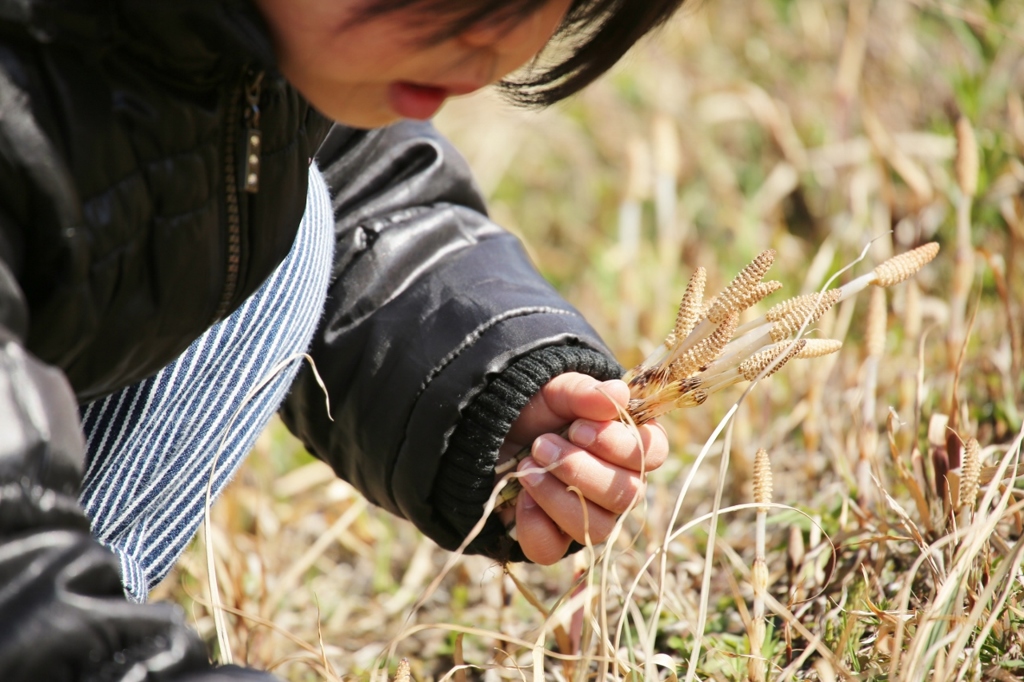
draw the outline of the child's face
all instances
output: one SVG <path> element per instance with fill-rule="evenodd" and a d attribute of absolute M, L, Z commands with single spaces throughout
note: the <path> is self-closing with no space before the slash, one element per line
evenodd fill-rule
<path fill-rule="evenodd" d="M 449 96 L 465 94 L 501 79 L 535 56 L 552 37 L 572 0 L 551 0 L 534 14 L 507 24 L 479 26 L 442 41 L 426 41 L 432 33 L 445 27 L 442 18 L 432 27 L 426 12 L 395 12 L 360 21 L 352 21 L 356 11 L 364 5 L 366 0 L 255 0 L 271 28 L 281 72 L 323 114 L 343 124 L 363 128 L 378 127 L 402 118 L 426 119 L 432 116 Z"/>

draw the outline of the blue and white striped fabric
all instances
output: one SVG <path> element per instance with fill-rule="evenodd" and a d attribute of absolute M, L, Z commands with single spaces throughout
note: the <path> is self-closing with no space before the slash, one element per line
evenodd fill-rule
<path fill-rule="evenodd" d="M 178 359 L 151 378 L 81 408 L 88 452 L 81 501 L 97 539 L 119 556 L 125 594 L 133 601 L 146 601 L 149 590 L 164 578 L 197 530 L 203 518 L 207 485 L 215 458 L 214 496 L 227 484 L 284 397 L 302 360 L 294 359 L 271 380 L 270 375 L 281 362 L 307 349 L 321 313 L 331 270 L 334 220 L 327 188 L 320 173 L 311 166 L 306 210 L 291 252 L 267 282 L 234 313 L 196 340 Z M 248 395 L 266 380 L 266 384 L 253 395 Z"/>

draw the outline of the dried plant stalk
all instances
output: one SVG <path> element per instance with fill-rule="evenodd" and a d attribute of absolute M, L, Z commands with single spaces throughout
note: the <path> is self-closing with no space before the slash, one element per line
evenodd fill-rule
<path fill-rule="evenodd" d="M 697 267 L 689 281 L 681 301 L 673 329 L 665 340 L 665 348 L 672 348 L 679 340 L 688 336 L 698 322 L 703 305 L 703 296 L 706 284 L 706 270 L 702 267 Z"/>
<path fill-rule="evenodd" d="M 755 503 L 759 505 L 768 505 L 772 502 L 773 482 L 770 461 L 767 452 L 763 447 L 756 452 L 753 470 L 753 494 Z M 769 507 L 765 506 L 759 506 L 756 510 L 760 513 L 766 513 Z"/>
<path fill-rule="evenodd" d="M 834 339 L 804 339 L 805 343 L 803 349 L 794 356 L 798 359 L 809 359 L 821 357 L 832 354 L 841 349 L 842 342 Z"/>
<path fill-rule="evenodd" d="M 650 154 L 648 144 L 641 138 L 633 138 L 628 142 L 626 150 L 626 181 L 618 213 L 618 247 L 620 262 L 619 294 L 620 298 L 618 328 L 620 343 L 631 346 L 635 341 L 639 314 L 638 308 L 637 261 L 640 250 L 642 223 L 642 203 L 650 196 Z"/>
<path fill-rule="evenodd" d="M 741 312 L 752 305 L 750 301 L 753 292 L 774 261 L 776 253 L 772 248 L 762 252 L 736 276 L 736 277 L 723 291 L 708 302 L 706 311 L 704 316 L 713 324 L 719 324 L 731 313 Z"/>
<path fill-rule="evenodd" d="M 773 293 L 782 288 L 782 283 L 777 281 L 769 281 L 767 282 L 760 282 L 744 290 L 742 289 L 727 298 L 723 296 L 712 300 L 708 303 L 709 311 L 707 317 L 715 323 L 719 323 L 729 314 L 741 312 L 751 307 Z M 711 315 L 717 316 L 713 320 Z"/>
<path fill-rule="evenodd" d="M 887 321 L 886 297 L 884 288 L 875 288 L 871 291 L 866 319 L 865 340 L 867 354 L 862 369 L 862 389 L 863 398 L 861 414 L 860 444 L 856 472 L 858 505 L 865 510 L 874 499 L 874 489 L 871 478 L 879 437 L 876 422 L 876 396 L 879 365 L 884 352 Z"/>
<path fill-rule="evenodd" d="M 869 300 L 865 334 L 865 344 L 868 357 L 875 358 L 881 358 L 884 352 L 887 321 L 886 301 L 885 290 L 880 287 L 872 290 Z"/>
<path fill-rule="evenodd" d="M 1007 109 L 1010 126 L 1019 145 L 1024 146 L 1024 100 L 1018 92 L 1012 92 L 1007 95 Z"/>
<path fill-rule="evenodd" d="M 829 339 L 792 339 L 796 334 L 818 319 L 837 302 L 854 295 L 868 286 L 886 287 L 904 281 L 936 256 L 939 246 L 931 243 L 887 260 L 872 271 L 837 289 L 797 297 L 776 305 L 763 315 L 739 327 L 739 315 L 782 286 L 777 282 L 761 281 L 775 259 L 775 250 L 763 251 L 734 278 L 726 288 L 703 304 L 706 274 L 703 268 L 696 268 L 683 296 L 673 327 L 662 344 L 643 361 L 623 375 L 632 395 L 626 408 L 630 417 L 638 426 L 675 409 L 701 405 L 712 394 L 740 382 L 771 376 L 793 358 L 813 358 L 839 351 L 841 342 Z M 512 459 L 497 466 L 496 473 L 500 476 L 513 470 L 530 452 L 526 447 Z M 499 496 L 499 507 L 513 500 L 521 489 L 517 480 L 511 480 Z"/>
<path fill-rule="evenodd" d="M 777 305 L 764 316 L 766 320 L 773 323 L 770 334 L 774 341 L 779 341 L 790 336 L 804 324 L 812 324 L 819 319 L 838 301 L 842 291 L 837 289 L 826 291 L 823 295 L 813 294 L 803 295 Z"/>
<path fill-rule="evenodd" d="M 956 246 L 952 281 L 950 289 L 950 318 L 947 336 L 947 361 L 950 368 L 954 368 L 966 335 L 965 326 L 967 301 L 974 275 L 974 252 L 971 235 L 971 217 L 973 198 L 976 193 L 979 164 L 977 145 L 971 123 L 962 115 L 956 122 L 957 155 L 955 162 L 955 170 L 960 193 L 957 203 L 956 226 Z"/>
<path fill-rule="evenodd" d="M 806 339 L 801 339 L 792 344 L 778 343 L 755 354 L 740 364 L 738 372 L 741 377 L 749 381 L 755 380 L 758 375 L 766 371 L 765 377 L 770 376 L 776 372 L 792 358 L 798 355 L 806 345 Z"/>
<path fill-rule="evenodd" d="M 732 338 L 738 323 L 738 314 L 734 313 L 726 318 L 711 335 L 704 339 L 670 364 L 667 368 L 668 372 L 667 377 L 670 382 L 681 382 L 698 372 L 709 363 L 719 356 L 726 345 Z M 645 397 L 644 392 L 641 388 L 639 397 Z"/>
<path fill-rule="evenodd" d="M 766 520 L 768 509 L 772 499 L 772 475 L 769 456 L 766 449 L 762 448 L 756 452 L 753 471 L 753 493 L 755 503 L 759 505 L 756 510 L 755 543 L 755 556 L 751 571 L 751 582 L 753 593 L 753 603 L 749 634 L 748 678 L 754 682 L 765 682 L 767 663 L 762 656 L 766 633 L 765 610 L 765 595 L 767 591 L 769 578 L 765 555 Z"/>
<path fill-rule="evenodd" d="M 955 131 L 957 146 L 957 153 L 955 161 L 955 169 L 958 186 L 964 195 L 972 198 L 976 196 L 980 163 L 976 138 L 969 120 L 961 115 L 956 122 Z"/>
<path fill-rule="evenodd" d="M 677 206 L 677 189 L 683 160 L 681 153 L 682 148 L 676 122 L 668 115 L 662 113 L 653 118 L 651 134 L 653 151 L 655 211 L 659 242 L 659 247 L 665 251 L 665 255 L 670 257 L 677 251 L 679 240 L 679 231 L 676 224 Z"/>
<path fill-rule="evenodd" d="M 887 287 L 903 282 L 918 272 L 921 268 L 932 260 L 939 253 L 939 245 L 935 242 L 931 242 L 893 257 L 876 267 L 872 273 L 873 277 L 870 283 L 876 286 Z M 847 287 L 843 287 L 845 293 Z"/>
<path fill-rule="evenodd" d="M 980 445 L 976 438 L 970 437 L 965 446 L 963 465 L 963 473 L 960 483 L 960 492 L 959 499 L 962 510 L 973 511 L 980 488 L 981 462 Z"/>

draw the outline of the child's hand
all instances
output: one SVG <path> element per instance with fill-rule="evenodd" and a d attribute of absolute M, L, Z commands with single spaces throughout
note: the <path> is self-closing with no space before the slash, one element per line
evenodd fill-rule
<path fill-rule="evenodd" d="M 508 459 L 532 441 L 531 456 L 524 459 L 517 470 L 541 469 L 560 462 L 548 472 L 519 478 L 523 486 L 514 509 L 502 510 L 502 517 L 506 524 L 515 516 L 517 538 L 526 556 L 538 564 L 551 564 L 563 557 L 571 540 L 585 542 L 584 515 L 579 496 L 566 488 L 575 485 L 587 500 L 587 519 L 590 542 L 599 543 L 608 537 L 618 517 L 644 489 L 640 471 L 652 471 L 666 460 L 668 449 L 666 433 L 653 421 L 639 428 L 643 448 L 639 446 L 630 428 L 618 421 L 617 405 L 624 409 L 629 398 L 628 386 L 620 380 L 601 382 L 580 373 L 566 373 L 553 379 L 529 402 L 513 425 L 501 450 L 501 460 Z M 567 440 L 555 434 L 571 423 Z"/>

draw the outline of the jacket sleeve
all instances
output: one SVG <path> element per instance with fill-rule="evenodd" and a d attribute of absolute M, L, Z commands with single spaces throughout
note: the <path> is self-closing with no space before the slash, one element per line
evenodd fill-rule
<path fill-rule="evenodd" d="M 171 604 L 133 605 L 124 598 L 115 556 L 91 537 L 87 520 L 78 502 L 85 450 L 76 400 L 64 374 L 24 350 L 29 324 L 28 308 L 19 276 L 31 270 L 37 277 L 53 264 L 27 262 L 25 242 L 59 230 L 75 230 L 75 202 L 60 164 L 31 115 L 26 102 L 0 69 L 0 679 L 5 682 L 70 681 L 87 679 L 192 682 L 237 679 L 273 681 L 269 675 L 236 669 L 213 669 L 209 663 L 204 643 L 187 625 L 181 608 Z"/>
<path fill-rule="evenodd" d="M 465 163 L 428 123 L 405 122 L 370 132 L 334 127 L 318 154 L 318 161 L 331 188 L 336 222 L 336 253 L 326 309 L 310 351 L 329 394 L 333 422 L 325 410 L 323 393 L 308 366 L 301 371 L 281 411 L 285 422 L 310 450 L 378 505 L 408 519 L 446 549 L 458 547 L 479 518 L 493 485 L 497 450 L 522 406 L 548 379 L 567 371 L 582 371 L 604 380 L 622 372 L 591 326 L 534 270 L 519 240 L 490 221 Z M 500 558 L 521 558 L 494 517 L 469 550 Z"/>

